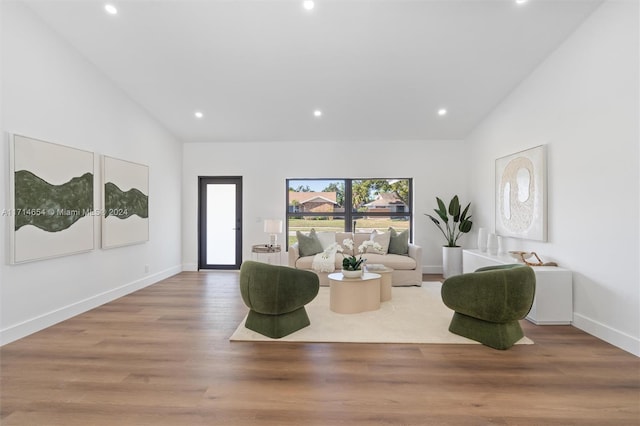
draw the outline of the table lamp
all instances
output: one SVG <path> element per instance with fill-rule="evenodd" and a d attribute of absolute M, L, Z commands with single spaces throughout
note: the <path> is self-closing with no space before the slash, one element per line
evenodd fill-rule
<path fill-rule="evenodd" d="M 277 234 L 281 233 L 282 229 L 283 221 L 278 219 L 264 219 L 264 232 L 270 234 L 270 239 L 269 246 L 275 246 L 277 241 Z"/>

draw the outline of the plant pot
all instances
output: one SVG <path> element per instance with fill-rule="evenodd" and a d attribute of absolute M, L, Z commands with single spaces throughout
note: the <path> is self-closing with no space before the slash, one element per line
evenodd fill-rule
<path fill-rule="evenodd" d="M 343 268 L 342 273 L 345 278 L 361 278 L 362 274 L 362 269 L 353 271 L 351 270 L 344 270 Z"/>
<path fill-rule="evenodd" d="M 443 276 L 445 279 L 455 275 L 459 275 L 462 274 L 462 247 L 448 247 L 444 246 L 442 251 L 443 259 Z"/>

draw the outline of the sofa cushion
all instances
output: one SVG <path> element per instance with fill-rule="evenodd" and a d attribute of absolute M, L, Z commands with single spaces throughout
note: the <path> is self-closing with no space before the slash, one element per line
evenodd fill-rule
<path fill-rule="evenodd" d="M 353 240 L 353 234 L 349 232 L 336 232 L 336 237 L 335 235 L 336 243 L 339 245 L 344 249 L 344 254 L 347 255 L 353 255 L 352 251 L 345 247 L 344 242 L 345 239 L 349 239 Z M 356 245 L 356 249 L 357 251 L 357 247 Z"/>
<path fill-rule="evenodd" d="M 368 253 L 362 257 L 367 259 L 367 264 L 383 264 L 387 267 L 392 268 L 396 270 L 413 270 L 417 267 L 416 260 L 408 256 L 403 255 L 389 254 L 384 255 L 376 254 L 371 253 L 371 254 Z"/>
<path fill-rule="evenodd" d="M 302 269 L 313 270 L 312 265 L 314 257 L 315 256 L 308 256 L 304 257 L 299 257 L 296 261 L 294 266 L 298 269 Z"/>
<path fill-rule="evenodd" d="M 333 244 L 336 243 L 336 233 L 334 232 L 322 231 L 324 232 L 316 232 L 316 235 L 322 246 L 323 250 L 325 250 Z"/>
<path fill-rule="evenodd" d="M 354 234 L 353 235 L 354 245 L 354 249 L 356 252 L 357 255 L 358 253 L 358 247 L 364 242 L 370 240 L 371 233 L 369 232 L 363 233 L 365 232 L 358 232 Z"/>
<path fill-rule="evenodd" d="M 315 256 L 307 256 L 305 257 L 300 257 L 296 260 L 295 265 L 296 268 L 301 269 L 313 270 L 313 261 Z M 336 272 L 342 270 L 342 264 L 343 256 L 338 253 L 335 256 L 335 261 L 334 263 Z"/>
<path fill-rule="evenodd" d="M 401 232 L 398 232 L 390 226 L 389 230 L 390 238 L 388 253 L 391 254 L 405 255 L 408 256 L 409 240 L 409 230 L 407 229 Z"/>
<path fill-rule="evenodd" d="M 299 231 L 296 231 L 296 235 L 298 240 L 298 244 L 300 256 L 311 256 L 324 251 L 324 250 L 316 234 L 315 229 L 311 229 L 310 233 L 308 235 L 303 233 Z"/>
<path fill-rule="evenodd" d="M 367 259 L 367 264 L 383 264 L 387 267 L 397 270 L 413 270 L 417 267 L 416 260 L 408 256 L 398 255 L 392 255 L 390 254 L 384 255 L 368 253 L 363 256 L 363 258 Z M 313 270 L 312 265 L 314 256 L 299 257 L 295 263 L 295 268 L 302 269 Z M 342 268 L 342 255 L 338 254 L 335 257 L 335 270 L 339 272 Z"/>
<path fill-rule="evenodd" d="M 376 230 L 371 233 L 370 240 L 381 245 L 381 249 L 377 251 L 374 247 L 370 246 L 366 248 L 366 253 L 386 254 L 388 251 L 390 240 L 390 232 L 382 233 Z"/>

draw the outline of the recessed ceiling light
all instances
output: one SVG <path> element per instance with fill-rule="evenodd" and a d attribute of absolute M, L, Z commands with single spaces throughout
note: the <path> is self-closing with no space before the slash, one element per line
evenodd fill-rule
<path fill-rule="evenodd" d="M 444 108 L 440 108 L 437 112 L 439 116 L 445 116 L 447 114 L 447 110 Z"/>
<path fill-rule="evenodd" d="M 322 112 L 321 110 L 314 110 L 313 114 L 315 118 L 316 117 L 321 117 L 323 113 Z"/>
<path fill-rule="evenodd" d="M 315 5 L 314 1 L 310 0 L 305 0 L 303 3 L 303 5 L 304 9 L 308 10 L 312 10 L 315 6 Z"/>
<path fill-rule="evenodd" d="M 528 0 L 515 0 L 516 4 L 521 5 L 522 5 L 528 2 Z"/>
<path fill-rule="evenodd" d="M 110 14 L 112 15 L 116 15 L 118 12 L 117 8 L 114 5 L 110 4 L 106 4 L 104 7 L 105 11 Z"/>
<path fill-rule="evenodd" d="M 198 118 L 203 118 L 204 114 L 200 111 L 196 111 L 194 114 L 195 117 Z"/>

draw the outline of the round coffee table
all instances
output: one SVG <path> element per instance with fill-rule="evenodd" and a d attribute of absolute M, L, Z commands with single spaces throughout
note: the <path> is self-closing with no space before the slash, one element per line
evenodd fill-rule
<path fill-rule="evenodd" d="M 361 278 L 346 278 L 340 273 L 333 273 L 328 275 L 330 286 L 330 310 L 337 313 L 349 314 L 375 310 L 380 309 L 380 281 L 381 275 L 376 273 L 368 273 L 364 272 Z"/>
<path fill-rule="evenodd" d="M 378 267 L 375 269 L 371 269 L 370 272 L 382 275 L 381 276 L 380 297 L 381 302 L 388 301 L 392 299 L 392 273 L 394 269 L 387 267 Z"/>

